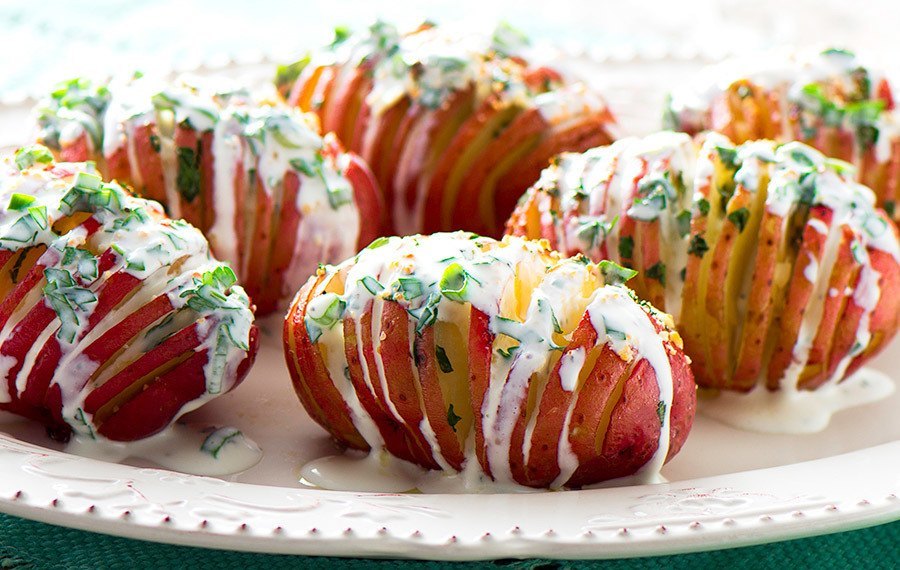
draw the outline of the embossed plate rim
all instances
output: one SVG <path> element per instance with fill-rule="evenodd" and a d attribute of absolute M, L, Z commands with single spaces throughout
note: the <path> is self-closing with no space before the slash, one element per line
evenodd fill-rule
<path fill-rule="evenodd" d="M 2 512 L 43 522 L 136 539 L 228 550 L 310 555 L 394 557 L 452 560 L 486 559 L 503 557 L 608 558 L 660 555 L 749 545 L 859 528 L 900 519 L 900 441 L 832 457 L 773 468 L 661 484 L 528 495 L 414 495 L 334 492 L 228 482 L 167 471 L 112 464 L 45 449 L 0 433 L 0 508 Z M 860 473 L 865 473 L 865 485 L 860 485 Z"/>

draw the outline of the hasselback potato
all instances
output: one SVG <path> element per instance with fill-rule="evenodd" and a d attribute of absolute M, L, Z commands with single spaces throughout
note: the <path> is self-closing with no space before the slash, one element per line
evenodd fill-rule
<path fill-rule="evenodd" d="M 36 107 L 40 141 L 52 148 L 63 161 L 94 160 L 105 177 L 127 183 L 140 195 L 161 202 L 173 218 L 183 218 L 206 234 L 216 256 L 231 263 L 261 314 L 272 312 L 314 272 L 319 261 L 339 262 L 381 233 L 383 213 L 380 193 L 369 170 L 356 155 L 344 153 L 334 135 L 319 136 L 315 117 L 234 88 L 185 77 L 167 84 L 138 76 L 101 85 L 80 78 L 62 84 Z"/>
<path fill-rule="evenodd" d="M 66 440 L 73 432 L 82 438 L 129 441 L 147 437 L 164 429 L 179 416 L 234 388 L 247 373 L 257 351 L 257 333 L 250 303 L 228 266 L 210 257 L 208 244 L 199 231 L 183 221 L 167 219 L 158 203 L 132 197 L 115 183 L 104 183 L 91 164 L 55 163 L 48 148 L 27 146 L 0 163 L 0 409 L 42 421 L 55 438 Z"/>
<path fill-rule="evenodd" d="M 829 49 L 818 53 L 777 53 L 768 57 L 730 61 L 708 68 L 695 80 L 672 92 L 668 100 L 663 127 L 693 134 L 706 130 L 713 130 L 724 134 L 737 143 L 760 139 L 774 139 L 780 142 L 799 141 L 811 145 L 828 156 L 850 162 L 857 167 L 857 179 L 875 192 L 878 204 L 896 221 L 900 221 L 900 209 L 896 208 L 900 193 L 900 119 L 895 108 L 893 85 L 883 71 L 862 61 L 847 50 Z"/>
<path fill-rule="evenodd" d="M 277 84 L 289 103 L 319 114 L 325 131 L 332 131 L 371 166 L 385 194 L 394 233 L 406 234 L 465 229 L 485 235 L 498 235 L 517 198 L 536 178 L 551 157 L 564 150 L 579 151 L 613 140 L 610 130 L 613 120 L 603 100 L 580 83 L 569 82 L 553 69 L 531 65 L 521 56 L 527 40 L 509 26 L 500 26 L 491 37 L 474 34 L 456 34 L 429 23 L 405 34 L 388 24 L 379 21 L 366 32 L 349 35 L 341 29 L 332 45 L 283 70 Z"/>
<path fill-rule="evenodd" d="M 687 135 L 663 132 L 640 139 L 627 139 L 580 154 L 564 154 L 544 172 L 540 181 L 525 195 L 508 224 L 509 234 L 545 238 L 564 254 L 584 253 L 593 259 L 611 259 L 640 272 L 632 282 L 637 293 L 674 316 L 699 386 L 748 391 L 761 384 L 772 390 L 812 390 L 844 380 L 896 334 L 900 310 L 900 248 L 897 230 L 884 211 L 876 208 L 872 191 L 855 182 L 851 164 L 827 157 L 804 144 L 757 141 L 736 145 L 720 134 L 709 134 L 699 147 Z"/>
<path fill-rule="evenodd" d="M 284 323 L 285 356 L 299 397 L 311 416 L 346 447 L 388 453 L 426 468 L 465 473 L 475 479 L 540 487 L 576 487 L 633 474 L 652 475 L 681 448 L 692 423 L 696 401 L 690 367 L 669 317 L 638 298 L 621 283 L 633 273 L 610 263 L 592 264 L 582 257 L 565 259 L 540 242 L 507 237 L 501 242 L 462 232 L 400 238 L 379 238 L 356 256 L 337 266 L 325 266 L 298 292 Z"/>

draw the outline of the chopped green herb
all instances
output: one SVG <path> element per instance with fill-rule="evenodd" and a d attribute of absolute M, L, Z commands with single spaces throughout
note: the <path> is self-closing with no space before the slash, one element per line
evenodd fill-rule
<path fill-rule="evenodd" d="M 710 205 L 709 201 L 701 197 L 696 203 L 699 211 L 704 216 L 708 214 L 710 209 Z"/>
<path fill-rule="evenodd" d="M 76 174 L 73 186 L 78 189 L 92 191 L 100 190 L 103 183 L 102 179 L 99 175 L 92 173 L 81 171 Z"/>
<path fill-rule="evenodd" d="M 688 253 L 694 255 L 698 257 L 702 257 L 710 249 L 704 238 L 700 234 L 696 234 L 692 236 L 690 241 Z"/>
<path fill-rule="evenodd" d="M 435 344 L 435 351 L 436 359 L 438 363 L 440 370 L 444 373 L 449 373 L 453 372 L 453 368 L 451 363 L 443 347 Z"/>
<path fill-rule="evenodd" d="M 8 207 L 9 210 L 21 210 L 28 206 L 36 200 L 36 198 L 28 194 L 12 193 Z"/>
<path fill-rule="evenodd" d="M 95 280 L 98 276 L 98 260 L 90 251 L 74 247 L 65 247 L 61 263 L 61 267 L 72 270 L 80 276 L 84 280 L 89 282 Z"/>
<path fill-rule="evenodd" d="M 439 283 L 440 290 L 443 295 L 449 299 L 458 302 L 463 302 L 465 301 L 469 278 L 469 274 L 465 270 L 459 263 L 451 263 L 445 270 Z"/>
<path fill-rule="evenodd" d="M 462 418 L 455 413 L 453 404 L 451 403 L 449 406 L 447 413 L 447 419 L 448 423 L 453 431 L 456 432 L 457 430 L 456 426 Z"/>
<path fill-rule="evenodd" d="M 311 59 L 308 53 L 307 55 L 295 62 L 285 65 L 279 65 L 276 70 L 276 74 L 274 83 L 279 92 L 286 97 L 293 85 L 299 77 L 302 72 L 309 63 Z"/>
<path fill-rule="evenodd" d="M 682 210 L 676 217 L 676 223 L 678 231 L 680 237 L 686 237 L 690 232 L 691 217 L 691 212 L 688 210 Z"/>
<path fill-rule="evenodd" d="M 618 246 L 618 250 L 619 254 L 622 259 L 631 259 L 633 255 L 634 241 L 631 236 L 625 236 L 620 239 Z"/>
<path fill-rule="evenodd" d="M 646 272 L 647 277 L 658 281 L 662 286 L 666 286 L 666 267 L 664 263 L 660 261 L 648 268 Z"/>
<path fill-rule="evenodd" d="M 14 159 L 17 168 L 22 171 L 36 164 L 49 164 L 53 162 L 53 156 L 49 149 L 41 145 L 33 145 L 20 148 L 16 151 Z"/>
<path fill-rule="evenodd" d="M 746 207 L 742 207 L 729 213 L 726 217 L 730 221 L 737 227 L 739 234 L 743 231 L 749 219 L 750 213 Z"/>
<path fill-rule="evenodd" d="M 610 328 L 609 326 L 605 326 L 605 330 L 606 336 L 612 339 L 621 341 L 625 341 L 627 337 L 625 333 L 616 329 Z"/>
<path fill-rule="evenodd" d="M 550 308 L 550 313 L 552 325 L 555 333 L 562 334 L 563 332 L 562 328 L 552 308 Z"/>
<path fill-rule="evenodd" d="M 636 276 L 638 272 L 632 269 L 626 268 L 608 260 L 602 260 L 597 264 L 604 278 L 604 282 L 608 285 L 619 285 L 624 283 Z"/>
<path fill-rule="evenodd" d="M 242 436 L 242 432 L 234 428 L 220 428 L 210 433 L 201 445 L 201 450 L 217 460 L 220 452 L 228 443 Z"/>
<path fill-rule="evenodd" d="M 833 55 L 837 55 L 849 57 L 855 57 L 854 52 L 841 48 L 829 48 L 822 51 L 821 54 L 827 56 Z"/>
<path fill-rule="evenodd" d="M 441 295 L 435 292 L 430 294 L 423 305 L 418 309 L 413 310 L 408 308 L 407 312 L 417 319 L 416 332 L 418 335 L 427 326 L 432 325 L 436 320 L 438 315 L 438 311 Z"/>
<path fill-rule="evenodd" d="M 159 153 L 161 150 L 161 142 L 159 136 L 155 134 L 151 134 L 149 137 L 149 141 L 154 152 Z"/>
<path fill-rule="evenodd" d="M 330 46 L 332 48 L 337 46 L 343 43 L 351 36 L 351 32 L 348 26 L 336 26 L 334 29 L 334 38 Z"/>
<path fill-rule="evenodd" d="M 795 163 L 804 168 L 813 168 L 815 164 L 812 158 L 802 150 L 797 147 L 790 152 L 789 156 Z"/>
<path fill-rule="evenodd" d="M 491 43 L 491 48 L 498 54 L 507 56 L 519 52 L 523 48 L 528 46 L 530 41 L 526 34 L 510 25 L 508 22 L 501 21 L 497 26 L 493 33 Z"/>
<path fill-rule="evenodd" d="M 359 282 L 373 295 L 377 295 L 386 288 L 378 281 L 374 278 L 370 276 L 366 276 Z"/>
<path fill-rule="evenodd" d="M 716 146 L 715 148 L 722 164 L 727 168 L 731 170 L 735 170 L 738 168 L 737 151 L 735 148 L 729 148 L 720 146 Z"/>
<path fill-rule="evenodd" d="M 520 348 L 519 344 L 514 346 L 512 346 L 505 350 L 501 348 L 497 350 L 499 354 L 506 359 L 512 358 L 514 352 Z"/>
<path fill-rule="evenodd" d="M 666 412 L 667 406 L 664 401 L 659 401 L 657 408 L 657 415 L 662 425 L 665 423 Z"/>
<path fill-rule="evenodd" d="M 422 283 L 418 278 L 401 276 L 393 285 L 393 290 L 402 294 L 403 298 L 408 301 L 414 300 L 424 294 L 424 288 Z"/>
<path fill-rule="evenodd" d="M 75 339 L 80 323 L 78 312 L 83 312 L 97 302 L 97 297 L 91 290 L 78 286 L 70 271 L 56 268 L 47 268 L 44 272 L 46 283 L 43 291 L 48 303 L 57 315 L 61 325 L 57 333 L 57 338 L 66 343 L 72 343 Z"/>
<path fill-rule="evenodd" d="M 390 242 L 390 237 L 378 237 L 365 248 L 367 249 L 375 249 L 383 246 Z"/>
<path fill-rule="evenodd" d="M 178 168 L 176 181 L 177 187 L 181 195 L 186 201 L 190 203 L 200 194 L 201 188 L 201 176 L 199 168 L 200 156 L 199 152 L 189 147 L 181 147 L 177 148 Z"/>
<path fill-rule="evenodd" d="M 855 176 L 857 170 L 855 166 L 845 161 L 839 159 L 826 157 L 825 162 L 826 166 L 830 168 L 839 175 Z"/>

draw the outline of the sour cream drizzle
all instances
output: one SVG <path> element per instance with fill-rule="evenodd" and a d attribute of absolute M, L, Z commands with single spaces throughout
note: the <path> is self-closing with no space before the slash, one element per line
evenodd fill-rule
<path fill-rule="evenodd" d="M 376 385 L 386 395 L 391 381 L 386 375 L 379 346 L 385 337 L 380 325 L 383 308 L 390 298 L 400 303 L 414 316 L 429 308 L 435 311 L 437 322 L 458 323 L 459 310 L 467 305 L 487 316 L 493 338 L 510 337 L 519 343 L 508 358 L 493 345 L 489 384 L 482 408 L 473 412 L 484 433 L 485 449 L 492 478 L 486 476 L 474 454 L 474 427 L 465 446 L 466 462 L 455 482 L 468 490 L 518 489 L 509 467 L 513 430 L 527 400 L 528 386 L 535 374 L 539 383 L 549 378 L 560 343 L 565 346 L 585 312 L 598 333 L 596 347 L 608 344 L 625 360 L 646 359 L 654 372 L 663 411 L 657 451 L 638 476 L 654 481 L 668 454 L 669 418 L 673 395 L 673 377 L 666 344 L 668 335 L 656 331 L 668 317 L 638 304 L 630 291 L 621 286 L 602 286 L 596 266 L 574 259 L 562 259 L 539 243 L 509 237 L 502 242 L 463 233 L 381 239 L 344 264 L 322 268 L 323 278 L 306 309 L 306 329 L 327 347 L 331 380 L 347 402 L 355 426 L 377 456 L 383 452 L 383 442 L 342 372 L 346 366 L 341 319 L 332 324 L 334 307 L 343 306 L 342 319 L 350 319 L 362 343 L 362 314 L 370 310 L 376 369 L 367 366 L 362 344 L 357 344 L 366 388 L 374 397 Z M 568 426 L 580 387 L 577 381 L 587 358 L 585 348 L 561 353 L 560 381 L 564 390 L 574 392 L 556 452 L 561 472 L 552 487 L 563 487 L 581 463 L 569 445 Z M 440 284 L 451 266 L 461 268 L 466 278 L 465 299 L 455 299 L 443 294 Z M 446 462 L 427 414 L 419 426 L 434 458 L 448 475 L 455 472 Z M 303 471 L 319 485 L 329 487 L 330 461 L 317 461 Z M 533 425 L 528 425 L 521 452 L 527 461 L 532 443 Z M 400 279 L 414 279 L 412 299 L 406 299 L 399 287 Z M 383 405 L 397 423 L 405 420 L 389 397 Z M 343 280 L 343 293 L 323 293 L 335 278 Z M 607 327 L 624 332 L 624 337 L 607 335 Z M 323 326 L 324 315 L 332 316 Z M 416 327 L 416 316 L 408 326 Z"/>

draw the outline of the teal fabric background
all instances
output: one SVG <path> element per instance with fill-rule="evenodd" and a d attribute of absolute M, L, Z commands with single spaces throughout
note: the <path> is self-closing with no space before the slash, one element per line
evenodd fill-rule
<path fill-rule="evenodd" d="M 371 560 L 284 556 L 225 552 L 178 546 L 163 545 L 102 535 L 58 527 L 0 514 L 0 569 L 31 569 L 58 568 L 73 569 L 158 568 L 215 568 L 219 570 L 255 568 L 279 569 L 286 568 L 355 568 L 384 567 L 449 568 L 474 567 L 519 570 L 541 570 L 599 568 L 611 570 L 639 569 L 770 568 L 807 569 L 900 569 L 900 521 L 861 530 L 744 548 L 672 556 L 606 561 L 499 560 L 475 563 L 401 562 L 394 560 Z"/>

